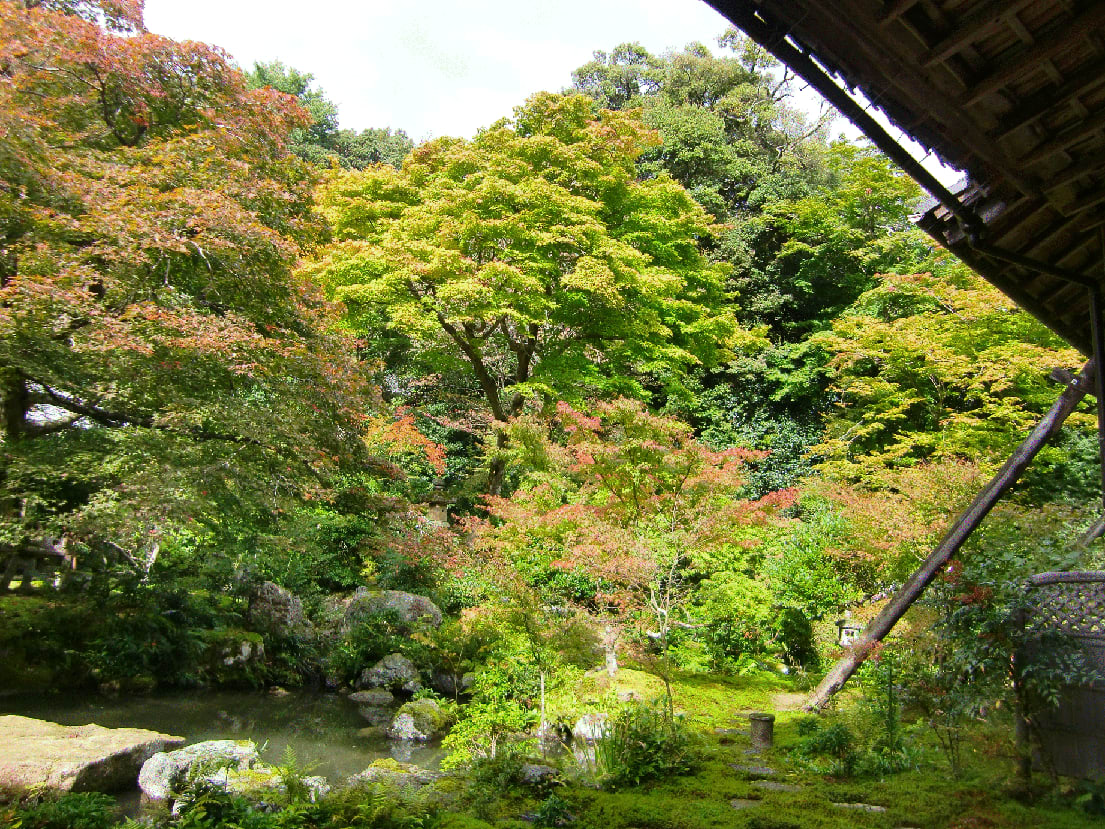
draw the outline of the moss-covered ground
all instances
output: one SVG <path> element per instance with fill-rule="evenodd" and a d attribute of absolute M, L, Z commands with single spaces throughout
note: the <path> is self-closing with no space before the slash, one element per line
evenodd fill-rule
<path fill-rule="evenodd" d="M 796 704 L 804 688 L 786 677 L 724 677 L 696 674 L 678 676 L 674 683 L 676 706 L 700 737 L 702 758 L 694 773 L 613 791 L 597 789 L 582 776 L 569 780 L 554 793 L 566 802 L 578 829 L 702 829 L 709 826 L 742 829 L 846 829 L 850 827 L 938 829 L 978 829 L 1004 827 L 1073 829 L 1105 822 L 1086 813 L 1076 801 L 1076 785 L 1039 776 L 1032 798 L 1024 795 L 1016 784 L 1010 730 L 1003 724 L 978 723 L 964 741 L 963 771 L 955 777 L 930 734 L 919 726 L 908 733 L 914 763 L 905 771 L 877 776 L 834 777 L 815 772 L 794 751 L 802 740 L 799 723 L 810 718 Z M 661 688 L 658 679 L 641 671 L 622 670 L 616 680 L 592 673 L 550 700 L 550 709 L 565 713 L 592 710 L 627 694 L 647 699 Z M 507 794 L 482 818 L 452 814 L 440 820 L 440 829 L 478 829 L 532 826 L 521 818 L 539 808 L 540 797 Z M 776 711 L 774 748 L 755 754 L 750 747 L 747 713 L 754 710 Z M 833 804 L 867 804 L 885 811 L 875 811 Z M 846 713 L 826 715 L 826 722 L 849 718 Z M 774 775 L 755 770 L 759 767 L 771 768 Z M 776 710 L 780 702 L 793 710 Z M 856 701 L 843 700 L 842 709 Z"/>

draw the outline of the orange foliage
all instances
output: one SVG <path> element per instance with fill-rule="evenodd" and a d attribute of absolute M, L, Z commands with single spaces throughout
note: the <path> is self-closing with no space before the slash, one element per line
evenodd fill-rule
<path fill-rule="evenodd" d="M 415 425 L 413 415 L 402 414 L 396 418 L 381 416 L 368 418 L 363 436 L 366 444 L 372 451 L 381 452 L 394 459 L 411 454 L 421 454 L 438 475 L 445 473 L 445 448 L 422 434 Z"/>

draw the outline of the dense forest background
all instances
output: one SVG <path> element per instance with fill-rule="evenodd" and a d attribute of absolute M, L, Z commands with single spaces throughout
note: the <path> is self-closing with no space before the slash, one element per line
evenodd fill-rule
<path fill-rule="evenodd" d="M 632 43 L 597 52 L 556 92 L 538 92 L 469 140 L 443 137 L 415 146 L 401 129 L 341 130 L 336 108 L 305 70 L 271 62 L 240 72 L 219 49 L 146 33 L 135 0 L 2 1 L 0 10 L 0 542 L 5 550 L 63 539 L 82 576 L 69 599 L 11 604 L 1 638 L 13 688 L 63 683 L 144 688 L 217 682 L 346 684 L 381 656 L 399 650 L 425 668 L 475 676 L 450 739 L 459 762 L 494 750 L 498 735 L 538 723 L 537 693 L 611 658 L 647 665 L 666 681 L 678 670 L 738 674 L 818 671 L 836 654 L 831 623 L 846 609 L 867 615 L 910 573 L 948 522 L 1054 399 L 1049 371 L 1079 366 L 1081 357 L 910 224 L 923 198 L 917 186 L 870 146 L 836 139 L 793 106 L 791 76 L 738 32 L 657 56 Z M 1099 474 L 1089 411 L 1077 413 L 919 612 L 914 632 L 980 666 L 994 655 L 959 649 L 1030 573 L 1090 559 L 1070 543 L 1089 522 Z M 327 628 L 337 598 L 365 586 L 427 595 L 447 616 L 436 632 L 410 636 L 385 617 L 347 629 Z M 265 581 L 299 596 L 317 632 L 256 629 L 250 604 Z M 265 639 L 265 662 L 228 678 L 203 661 L 210 641 L 244 634 Z"/>

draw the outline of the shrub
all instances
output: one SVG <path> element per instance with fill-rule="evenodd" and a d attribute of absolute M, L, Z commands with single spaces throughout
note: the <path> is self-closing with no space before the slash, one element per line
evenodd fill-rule
<path fill-rule="evenodd" d="M 16 810 L 15 825 L 25 829 L 108 829 L 116 823 L 116 817 L 114 813 L 115 801 L 108 795 L 100 793 L 68 793 L 56 798 L 46 799 Z"/>
<path fill-rule="evenodd" d="M 540 829 L 553 829 L 570 824 L 575 819 L 570 811 L 568 802 L 554 794 L 550 794 L 539 806 L 533 816 L 533 824 Z"/>
<path fill-rule="evenodd" d="M 691 772 L 697 763 L 698 755 L 696 742 L 681 719 L 669 716 L 665 705 L 632 703 L 613 718 L 606 733 L 595 743 L 596 763 L 608 787 L 638 784 L 642 781 Z"/>
<path fill-rule="evenodd" d="M 349 630 L 327 656 L 328 668 L 346 682 L 353 682 L 361 670 L 373 664 L 388 654 L 397 652 L 406 655 L 417 664 L 425 664 L 428 660 L 426 646 L 416 639 L 404 633 L 404 627 L 394 611 L 386 611 L 365 617 Z"/>

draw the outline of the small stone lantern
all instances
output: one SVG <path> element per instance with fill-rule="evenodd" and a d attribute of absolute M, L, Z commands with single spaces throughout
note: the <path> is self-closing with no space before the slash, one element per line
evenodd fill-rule
<path fill-rule="evenodd" d="M 449 525 L 448 509 L 451 504 L 451 500 L 445 492 L 444 481 L 439 478 L 434 481 L 432 494 L 428 500 L 428 507 L 426 515 L 427 520 L 432 524 L 445 527 Z"/>
<path fill-rule="evenodd" d="M 862 625 L 852 619 L 850 611 L 845 611 L 844 618 L 837 620 L 835 623 L 838 629 L 838 644 L 842 647 L 848 647 L 856 640 L 863 629 Z"/>

